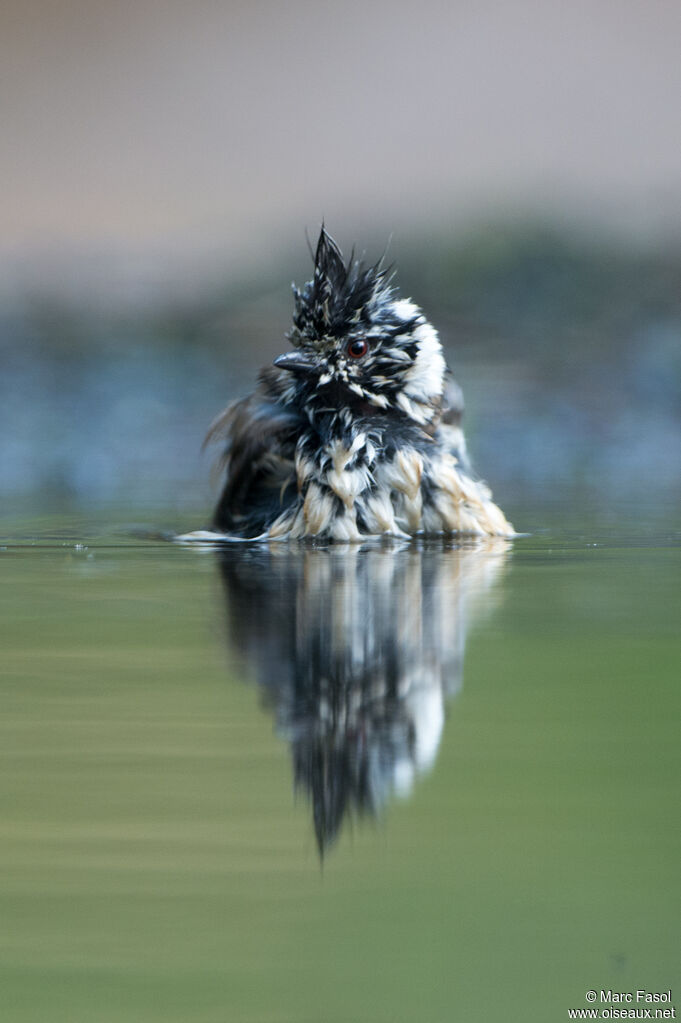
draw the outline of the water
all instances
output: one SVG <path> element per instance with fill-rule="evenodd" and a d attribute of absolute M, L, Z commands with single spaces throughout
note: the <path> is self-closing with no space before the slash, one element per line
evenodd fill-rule
<path fill-rule="evenodd" d="M 224 553 L 173 546 L 109 524 L 51 520 L 5 527 L 1 552 L 2 712 L 0 723 L 0 987 L 6 1019 L 16 1022 L 328 1023 L 473 1020 L 564 1021 L 570 1008 L 584 1008 L 586 989 L 679 991 L 679 654 L 680 546 L 668 525 L 570 529 L 557 517 L 526 539 L 478 548 L 431 544 L 358 549 L 237 547 Z"/>

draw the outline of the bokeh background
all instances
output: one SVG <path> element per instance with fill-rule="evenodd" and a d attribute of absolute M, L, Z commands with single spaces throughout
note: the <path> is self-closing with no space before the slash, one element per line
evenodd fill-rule
<path fill-rule="evenodd" d="M 310 268 L 304 230 L 315 236 L 322 218 L 344 249 L 355 245 L 373 261 L 388 245 L 402 291 L 421 303 L 439 330 L 467 399 L 468 433 L 476 462 L 507 509 L 583 495 L 606 509 L 678 501 L 681 463 L 681 7 L 673 0 L 512 0 L 508 2 L 306 2 L 109 2 L 4 0 L 0 36 L 2 125 L 0 212 L 0 485 L 4 510 L 55 510 L 106 505 L 134 509 L 162 508 L 205 519 L 210 506 L 209 457 L 199 452 L 207 424 L 227 401 L 250 386 L 257 367 L 281 352 L 291 315 L 290 282 L 305 280 Z"/>
<path fill-rule="evenodd" d="M 681 5 L 678 0 L 210 0 L 3 0 L 0 12 L 0 676 L 0 993 L 8 1023 L 432 1023 L 486 1019 L 546 1023 L 584 1006 L 586 989 L 679 991 L 678 790 L 681 421 Z M 314 238 L 322 218 L 342 246 L 396 263 L 399 284 L 437 324 L 467 401 L 467 433 L 475 462 L 523 539 L 477 551 L 418 544 L 372 551 L 228 549 L 221 569 L 206 549 L 149 540 L 207 524 L 213 499 L 203 437 L 213 416 L 283 349 L 291 313 L 290 283 L 310 274 L 305 230 Z M 298 738 L 329 733 L 342 777 L 384 779 L 420 704 L 420 733 L 439 743 L 436 765 L 378 820 L 350 820 L 321 870 Z M 456 688 L 464 686 L 444 707 L 439 687 Z"/>

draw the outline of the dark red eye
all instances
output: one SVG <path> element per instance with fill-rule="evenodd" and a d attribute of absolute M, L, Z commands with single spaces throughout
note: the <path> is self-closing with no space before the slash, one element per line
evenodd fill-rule
<path fill-rule="evenodd" d="M 347 348 L 347 352 L 350 357 L 358 359 L 365 355 L 368 349 L 368 345 L 366 341 L 359 339 L 349 342 Z"/>

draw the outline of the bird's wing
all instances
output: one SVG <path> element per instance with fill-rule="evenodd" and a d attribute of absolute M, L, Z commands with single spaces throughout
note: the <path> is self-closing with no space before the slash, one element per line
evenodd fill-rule
<path fill-rule="evenodd" d="M 219 443 L 223 446 L 217 469 L 225 476 L 222 492 L 214 515 L 214 526 L 222 531 L 247 536 L 260 534 L 296 496 L 294 457 L 299 420 L 283 403 L 277 393 L 278 375 L 262 374 L 260 387 L 251 395 L 232 404 L 213 422 L 206 439 L 206 444 Z"/>
<path fill-rule="evenodd" d="M 471 472 L 462 425 L 464 402 L 462 389 L 452 376 L 451 371 L 447 369 L 445 379 L 445 384 L 438 416 L 427 430 L 434 441 L 455 457 L 460 467 L 467 473 Z"/>

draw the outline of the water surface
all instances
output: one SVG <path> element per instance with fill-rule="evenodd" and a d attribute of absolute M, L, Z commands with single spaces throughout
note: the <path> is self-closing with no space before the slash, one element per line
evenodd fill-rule
<path fill-rule="evenodd" d="M 330 1021 L 563 1020 L 591 988 L 667 990 L 679 985 L 679 627 L 681 552 L 671 526 L 570 529 L 557 517 L 527 539 L 479 548 L 433 544 L 370 548 L 232 548 L 222 555 L 142 538 L 126 526 L 70 520 L 4 524 L 1 556 L 2 714 L 0 721 L 0 986 L 7 1020 L 59 1023 Z"/>

